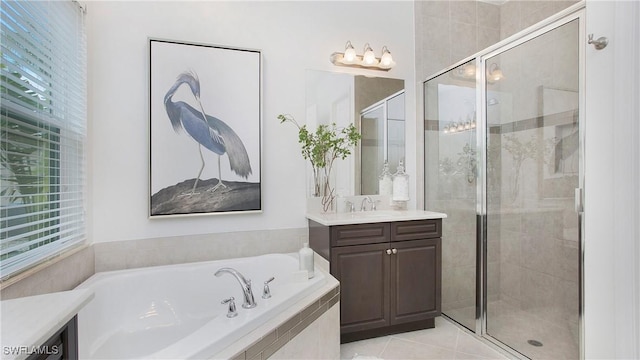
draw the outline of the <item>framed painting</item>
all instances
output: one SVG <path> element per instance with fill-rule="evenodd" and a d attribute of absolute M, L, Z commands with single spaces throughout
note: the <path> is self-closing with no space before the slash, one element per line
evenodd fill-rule
<path fill-rule="evenodd" d="M 170 216 L 258 212 L 262 210 L 261 193 L 261 92 L 262 72 L 260 51 L 220 46 L 149 38 L 149 119 L 150 133 L 149 170 L 149 214 L 151 218 Z"/>

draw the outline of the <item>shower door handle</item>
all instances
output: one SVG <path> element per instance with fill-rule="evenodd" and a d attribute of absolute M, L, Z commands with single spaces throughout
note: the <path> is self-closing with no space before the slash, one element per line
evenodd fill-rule
<path fill-rule="evenodd" d="M 582 188 L 575 188 L 575 210 L 577 213 L 581 213 L 584 211 L 583 200 L 583 193 Z"/>

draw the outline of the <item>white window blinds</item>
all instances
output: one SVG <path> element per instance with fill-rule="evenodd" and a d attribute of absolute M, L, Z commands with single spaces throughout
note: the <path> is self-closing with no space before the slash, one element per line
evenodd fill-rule
<path fill-rule="evenodd" d="M 0 276 L 4 278 L 57 254 L 62 250 L 85 239 L 85 220 L 84 215 L 86 116 L 86 40 L 83 10 L 76 1 L 2 1 L 0 9 L 1 46 L 0 85 L 1 104 L 0 175 Z"/>

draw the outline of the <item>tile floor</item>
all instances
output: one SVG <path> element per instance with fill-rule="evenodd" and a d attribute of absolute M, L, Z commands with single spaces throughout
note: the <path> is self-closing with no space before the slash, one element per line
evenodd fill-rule
<path fill-rule="evenodd" d="M 488 305 L 488 333 L 529 358 L 536 359 L 570 360 L 579 358 L 579 328 L 577 316 L 572 317 L 557 315 L 552 314 L 563 314 L 563 309 L 556 304 L 546 304 L 542 306 L 528 306 L 525 310 L 506 301 L 491 301 Z M 473 319 L 475 307 L 464 308 L 447 310 L 447 314 L 454 318 L 467 319 Z M 540 347 L 533 346 L 527 341 L 534 340 L 540 341 L 544 345 Z"/>
<path fill-rule="evenodd" d="M 392 335 L 343 344 L 341 346 L 341 359 L 352 359 L 357 355 L 356 359 L 379 358 L 387 360 L 394 359 L 445 359 L 449 360 L 458 359 L 510 359 L 490 347 L 442 317 L 437 317 L 436 328 Z"/>

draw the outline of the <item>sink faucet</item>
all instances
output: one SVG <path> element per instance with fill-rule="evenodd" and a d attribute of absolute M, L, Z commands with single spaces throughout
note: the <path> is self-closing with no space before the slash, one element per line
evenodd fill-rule
<path fill-rule="evenodd" d="M 218 277 L 222 276 L 224 273 L 228 273 L 232 275 L 237 279 L 241 286 L 243 291 L 244 297 L 244 302 L 242 307 L 248 309 L 256 307 L 256 303 L 254 297 L 251 286 L 251 280 L 247 280 L 243 275 L 236 270 L 232 268 L 221 268 L 215 272 L 215 276 Z"/>
<path fill-rule="evenodd" d="M 365 196 L 362 201 L 361 206 L 361 211 L 366 211 L 366 202 L 372 204 L 372 211 L 373 209 L 374 203 L 370 197 L 371 196 Z"/>

